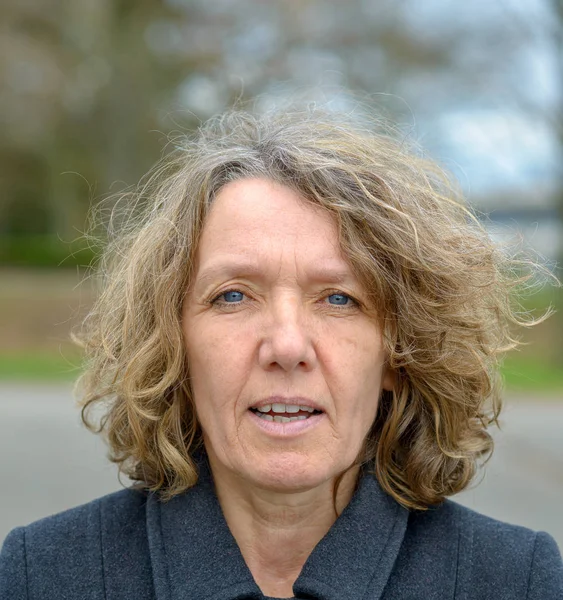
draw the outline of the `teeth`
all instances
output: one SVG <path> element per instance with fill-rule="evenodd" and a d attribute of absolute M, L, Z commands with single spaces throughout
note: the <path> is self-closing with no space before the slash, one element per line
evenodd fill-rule
<path fill-rule="evenodd" d="M 268 412 L 271 407 L 272 412 L 277 413 L 296 413 L 301 410 L 306 411 L 311 413 L 315 411 L 312 407 L 300 405 L 293 405 L 277 403 L 273 403 L 271 406 L 267 405 L 258 409 L 263 412 Z"/>
<path fill-rule="evenodd" d="M 303 420 L 307 418 L 304 414 L 297 417 L 282 417 L 278 415 L 274 416 L 267 414 L 271 412 L 285 414 L 290 413 L 306 412 L 311 414 L 315 412 L 315 409 L 309 406 L 277 403 L 267 404 L 253 409 L 257 415 L 269 421 L 275 420 L 277 422 L 286 422 L 289 420 Z M 286 419 L 280 421 L 280 418 Z"/>
<path fill-rule="evenodd" d="M 274 416 L 267 414 L 261 413 L 257 413 L 259 417 L 263 419 L 271 422 L 272 421 L 277 422 L 284 423 L 303 420 L 307 419 L 308 417 L 304 415 L 293 417 L 286 417 L 279 415 Z"/>
<path fill-rule="evenodd" d="M 258 416 L 263 419 L 269 421 L 273 421 L 274 419 L 274 417 L 268 414 L 263 414 L 259 413 Z"/>

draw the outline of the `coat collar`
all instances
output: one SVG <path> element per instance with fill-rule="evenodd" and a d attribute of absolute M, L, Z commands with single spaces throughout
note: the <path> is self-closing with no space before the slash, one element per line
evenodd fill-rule
<path fill-rule="evenodd" d="M 227 525 L 215 494 L 212 477 L 207 461 L 200 461 L 200 475 L 197 485 L 166 503 L 161 502 L 156 494 L 149 495 L 147 506 L 147 529 L 156 595 L 157 600 L 260 600 L 264 598 L 255 582 Z M 393 567 L 406 529 L 408 512 L 383 491 L 373 475 L 363 474 L 355 495 L 333 526 L 312 552 L 294 586 L 294 594 L 298 597 L 315 598 L 321 600 L 348 600 L 364 598 L 369 590 L 370 599 L 380 598 Z"/>

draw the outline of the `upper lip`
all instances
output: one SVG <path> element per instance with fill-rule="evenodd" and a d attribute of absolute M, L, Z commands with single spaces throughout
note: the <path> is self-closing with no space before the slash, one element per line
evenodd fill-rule
<path fill-rule="evenodd" d="M 310 407 L 317 411 L 324 412 L 324 409 L 316 402 L 306 397 L 294 396 L 288 397 L 275 395 L 277 396 L 271 396 L 258 401 L 252 404 L 249 408 L 259 408 L 265 405 L 270 405 L 275 403 L 279 404 L 294 405 L 305 406 Z"/>

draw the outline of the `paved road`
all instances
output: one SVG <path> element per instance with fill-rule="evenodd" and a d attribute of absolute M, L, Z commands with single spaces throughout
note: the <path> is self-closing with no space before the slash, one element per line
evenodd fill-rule
<path fill-rule="evenodd" d="M 105 458 L 105 448 L 98 438 L 85 431 L 80 425 L 78 412 L 74 407 L 69 386 L 43 384 L 39 385 L 12 385 L 2 384 L 0 392 L 0 542 L 11 528 L 82 503 L 120 488 L 115 469 Z M 563 398 L 562 401 L 515 401 L 509 403 L 505 414 L 503 431 L 497 434 L 497 451 L 488 466 L 482 484 L 456 497 L 459 501 L 493 517 L 552 533 L 563 550 Z"/>

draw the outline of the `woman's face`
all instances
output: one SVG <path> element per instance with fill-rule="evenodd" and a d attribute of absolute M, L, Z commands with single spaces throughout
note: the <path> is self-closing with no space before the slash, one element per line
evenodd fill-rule
<path fill-rule="evenodd" d="M 391 374 L 386 371 L 380 328 L 365 310 L 366 294 L 339 248 L 336 226 L 330 216 L 303 200 L 290 188 L 262 179 L 246 179 L 230 183 L 220 190 L 209 213 L 199 245 L 195 275 L 183 307 L 183 329 L 195 406 L 214 471 L 226 469 L 251 484 L 270 490 L 299 491 L 319 486 L 347 469 L 355 460 L 375 416 L 380 392 L 393 386 Z"/>

